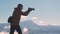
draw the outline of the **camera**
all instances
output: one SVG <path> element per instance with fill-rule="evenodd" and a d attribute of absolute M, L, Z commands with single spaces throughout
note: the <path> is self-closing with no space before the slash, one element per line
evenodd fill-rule
<path fill-rule="evenodd" d="M 34 10 L 34 8 L 31 8 L 31 10 Z"/>
<path fill-rule="evenodd" d="M 34 8 L 29 8 L 29 10 L 34 10 Z"/>

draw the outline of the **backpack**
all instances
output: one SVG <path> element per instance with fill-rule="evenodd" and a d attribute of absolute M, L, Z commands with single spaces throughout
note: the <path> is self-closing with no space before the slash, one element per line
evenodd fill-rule
<path fill-rule="evenodd" d="M 11 15 L 8 19 L 8 23 L 12 23 L 13 17 Z"/>

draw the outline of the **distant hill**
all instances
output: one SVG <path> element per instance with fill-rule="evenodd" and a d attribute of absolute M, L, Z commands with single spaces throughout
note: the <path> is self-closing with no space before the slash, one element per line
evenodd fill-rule
<path fill-rule="evenodd" d="M 37 30 L 41 27 L 40 26 L 36 24 L 31 20 L 26 20 L 28 21 L 24 21 L 20 23 L 21 27 L 24 28 L 22 27 L 27 27 L 28 29 Z"/>
<path fill-rule="evenodd" d="M 60 32 L 60 26 L 52 26 L 52 25 L 40 26 L 36 24 L 31 20 L 26 20 L 28 21 L 24 21 L 20 23 L 20 24 L 22 28 L 25 27 L 26 27 L 31 30 L 39 30 L 44 31 L 55 32 L 57 31 Z"/>

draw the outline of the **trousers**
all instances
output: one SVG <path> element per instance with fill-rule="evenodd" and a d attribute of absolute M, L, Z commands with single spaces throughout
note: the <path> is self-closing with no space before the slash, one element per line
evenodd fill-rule
<path fill-rule="evenodd" d="M 22 33 L 21 29 L 19 25 L 15 26 L 11 26 L 10 29 L 10 34 L 14 34 L 15 29 L 18 33 L 18 34 L 22 34 Z"/>

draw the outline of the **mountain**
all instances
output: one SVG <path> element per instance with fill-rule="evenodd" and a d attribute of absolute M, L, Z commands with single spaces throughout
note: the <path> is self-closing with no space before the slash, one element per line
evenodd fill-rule
<path fill-rule="evenodd" d="M 41 27 L 40 26 L 36 24 L 31 20 L 26 20 L 28 21 L 24 21 L 20 23 L 20 24 L 22 28 L 27 27 L 29 29 L 33 30 L 37 30 Z"/>
<path fill-rule="evenodd" d="M 50 32 L 58 32 L 56 31 L 60 32 L 60 26 L 52 26 L 52 25 L 40 26 L 36 24 L 31 20 L 26 20 L 28 21 L 24 21 L 20 23 L 21 27 L 24 28 L 25 27 L 31 30 L 36 30 L 39 31 L 37 30 L 42 31 L 48 32 L 46 31 Z M 51 30 L 52 30 L 53 31 L 51 31 Z"/>

